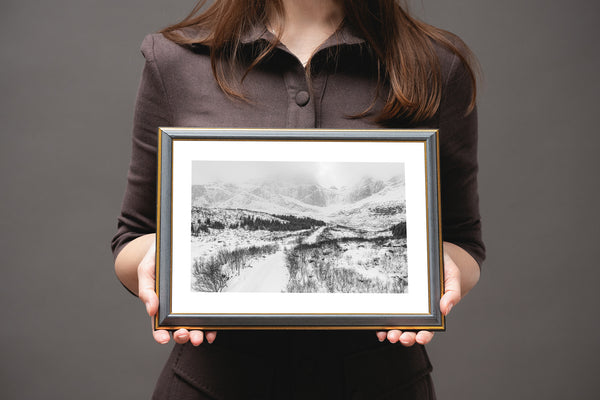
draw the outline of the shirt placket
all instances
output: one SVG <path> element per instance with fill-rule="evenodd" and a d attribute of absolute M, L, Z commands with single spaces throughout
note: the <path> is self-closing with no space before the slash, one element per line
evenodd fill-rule
<path fill-rule="evenodd" d="M 288 102 L 286 127 L 291 128 L 308 129 L 316 127 L 316 114 L 315 101 L 309 87 L 305 74 L 305 70 L 299 62 L 295 62 L 294 65 L 287 69 L 283 74 L 283 78 L 288 96 L 287 95 Z"/>
<path fill-rule="evenodd" d="M 328 76 L 327 68 L 313 68 L 309 86 L 307 79 L 305 68 L 297 58 L 282 43 L 278 43 L 275 50 L 276 56 L 285 60 L 282 75 L 287 93 L 287 105 L 286 128 L 307 129 L 320 128 L 321 124 L 320 114 L 321 100 L 325 89 Z M 321 57 L 324 51 L 337 45 L 350 45 L 365 42 L 362 38 L 357 36 L 344 25 L 340 31 L 335 33 L 322 44 L 315 52 L 313 56 L 313 62 Z M 263 26 L 257 26 L 242 39 L 243 44 L 259 40 L 271 42 L 275 39 L 274 35 Z"/>

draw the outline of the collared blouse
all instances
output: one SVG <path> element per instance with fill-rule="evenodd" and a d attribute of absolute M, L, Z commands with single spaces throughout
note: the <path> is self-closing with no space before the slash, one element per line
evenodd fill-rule
<path fill-rule="evenodd" d="M 156 231 L 156 163 L 158 127 L 273 128 L 378 129 L 373 118 L 383 105 L 386 93 L 377 93 L 376 66 L 368 45 L 345 24 L 315 51 L 310 64 L 310 80 L 302 63 L 280 43 L 269 58 L 251 70 L 239 88 L 248 101 L 234 100 L 222 92 L 213 76 L 210 63 L 209 49 L 203 46 L 182 47 L 157 34 L 147 35 L 140 48 L 146 60 L 137 99 L 134 120 L 132 154 L 127 186 L 117 232 L 111 244 L 115 255 L 130 241 L 139 236 Z M 476 110 L 466 115 L 471 96 L 471 84 L 465 68 L 457 57 L 446 49 L 437 48 L 443 76 L 442 100 L 439 110 L 433 118 L 415 125 L 401 119 L 387 123 L 385 128 L 425 128 L 440 129 L 440 149 L 442 216 L 442 240 L 457 244 L 468 252 L 481 265 L 486 253 L 482 240 L 477 187 L 477 119 Z M 249 57 L 274 36 L 265 29 L 256 28 L 242 38 L 241 54 Z M 350 118 L 370 108 L 374 101 L 372 112 L 364 118 Z M 240 65 L 240 73 L 246 68 Z"/>

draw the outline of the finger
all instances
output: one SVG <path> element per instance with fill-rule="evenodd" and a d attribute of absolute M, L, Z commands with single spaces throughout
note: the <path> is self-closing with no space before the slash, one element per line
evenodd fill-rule
<path fill-rule="evenodd" d="M 207 332 L 206 333 L 206 339 L 209 344 L 212 344 L 216 338 L 217 334 L 217 332 L 215 331 L 209 331 Z"/>
<path fill-rule="evenodd" d="M 183 344 L 189 341 L 190 337 L 190 333 L 185 329 L 180 329 L 173 333 L 173 338 L 175 342 L 179 344 Z"/>
<path fill-rule="evenodd" d="M 165 330 L 157 330 L 153 332 L 153 334 L 154 340 L 160 344 L 165 344 L 169 342 L 170 338 L 170 337 L 169 333 Z"/>
<path fill-rule="evenodd" d="M 400 330 L 389 330 L 387 334 L 387 338 L 390 343 L 397 343 L 402 333 Z"/>
<path fill-rule="evenodd" d="M 400 342 L 403 346 L 408 347 L 412 346 L 415 344 L 416 334 L 415 332 L 403 332 L 400 337 Z"/>
<path fill-rule="evenodd" d="M 418 344 L 425 345 L 427 344 L 433 339 L 434 333 L 430 331 L 419 331 L 416 336 L 416 341 Z"/>
<path fill-rule="evenodd" d="M 387 332 L 385 331 L 377 331 L 376 333 L 377 339 L 378 337 L 379 342 L 384 342 L 387 337 Z"/>
<path fill-rule="evenodd" d="M 461 297 L 460 275 L 460 271 L 452 259 L 444 252 L 444 294 L 440 300 L 440 307 L 441 311 L 444 315 L 448 315 L 454 305 L 455 305 L 460 301 Z"/>
<path fill-rule="evenodd" d="M 189 332 L 189 339 L 193 346 L 197 346 L 201 344 L 204 340 L 204 335 L 203 331 L 197 330 L 193 330 Z"/>

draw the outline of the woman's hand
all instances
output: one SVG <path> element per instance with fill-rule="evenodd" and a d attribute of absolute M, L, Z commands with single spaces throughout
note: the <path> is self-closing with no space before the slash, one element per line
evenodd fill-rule
<path fill-rule="evenodd" d="M 479 267 L 476 261 L 464 250 L 458 246 L 444 241 L 444 285 L 445 291 L 440 300 L 440 309 L 443 315 L 447 316 L 451 310 L 462 298 L 477 282 L 479 278 Z M 408 347 L 417 343 L 423 345 L 427 344 L 432 340 L 434 333 L 430 331 L 408 332 L 403 332 L 399 330 L 377 331 L 376 333 L 377 337 L 381 343 L 387 339 L 392 343 L 400 342 L 404 346 Z"/>
<path fill-rule="evenodd" d="M 159 303 L 157 295 L 155 291 L 155 243 L 153 241 L 150 247 L 137 267 L 138 289 L 138 295 L 141 301 L 145 304 L 146 310 L 152 321 L 158 310 Z M 173 337 L 176 343 L 183 344 L 189 341 L 195 346 L 199 345 L 206 339 L 208 343 L 212 343 L 216 337 L 216 331 L 210 331 L 205 333 L 200 330 L 195 330 L 189 331 L 185 329 L 179 329 L 173 333 Z M 165 330 L 153 330 L 153 336 L 155 341 L 161 344 L 165 344 L 169 342 L 170 338 L 169 332 Z"/>

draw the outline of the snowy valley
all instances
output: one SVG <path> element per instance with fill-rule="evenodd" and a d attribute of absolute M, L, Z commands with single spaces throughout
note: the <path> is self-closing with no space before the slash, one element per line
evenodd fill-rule
<path fill-rule="evenodd" d="M 192 290 L 201 291 L 332 293 L 405 293 L 408 289 L 404 182 L 401 176 L 380 180 L 365 176 L 354 185 L 325 187 L 315 183 L 284 183 L 280 180 L 238 184 L 214 182 L 192 186 Z"/>

